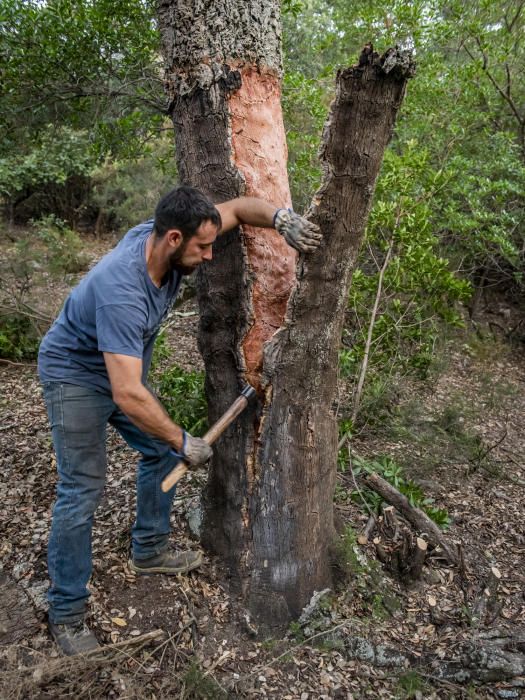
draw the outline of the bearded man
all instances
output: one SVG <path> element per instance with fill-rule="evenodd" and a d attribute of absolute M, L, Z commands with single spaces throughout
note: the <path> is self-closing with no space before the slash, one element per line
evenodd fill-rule
<path fill-rule="evenodd" d="M 213 452 L 203 439 L 192 436 L 173 422 L 146 384 L 156 334 L 177 296 L 182 278 L 212 258 L 212 247 L 217 235 L 243 224 L 265 228 L 275 227 L 291 246 L 304 253 L 315 249 L 322 239 L 316 227 L 292 212 L 254 198 L 240 198 L 216 205 L 197 189 L 182 185 L 166 194 L 156 206 L 155 218 L 130 230 L 113 250 L 103 257 L 70 294 L 60 314 L 41 343 L 38 365 L 57 458 L 58 482 L 48 547 L 48 566 L 51 582 L 48 594 L 50 632 L 63 653 L 70 655 L 97 648 L 98 642 L 85 622 L 89 593 L 87 586 L 92 570 L 91 534 L 94 514 L 103 493 L 106 468 L 106 425 L 112 424 L 130 446 L 142 454 L 138 465 L 136 518 L 131 532 L 132 556 L 130 567 L 137 574 L 179 574 L 199 567 L 203 558 L 199 551 L 171 551 L 168 547 L 171 509 L 175 488 L 163 494 L 160 483 L 182 457 L 191 468 L 206 462 Z"/>

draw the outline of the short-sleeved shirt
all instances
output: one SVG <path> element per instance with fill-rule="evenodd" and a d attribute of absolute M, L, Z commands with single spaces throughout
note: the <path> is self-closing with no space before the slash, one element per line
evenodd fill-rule
<path fill-rule="evenodd" d="M 111 395 L 111 386 L 102 352 L 107 352 L 137 357 L 143 360 L 142 382 L 145 383 L 151 360 L 154 342 L 160 326 L 176 297 L 182 276 L 175 270 L 170 272 L 166 281 L 160 288 L 153 283 L 147 271 L 145 250 L 146 242 L 153 229 L 153 219 L 130 230 L 114 249 L 102 258 L 71 292 L 58 317 L 42 341 L 39 351 L 38 369 L 41 382 L 57 381 L 89 387 Z"/>

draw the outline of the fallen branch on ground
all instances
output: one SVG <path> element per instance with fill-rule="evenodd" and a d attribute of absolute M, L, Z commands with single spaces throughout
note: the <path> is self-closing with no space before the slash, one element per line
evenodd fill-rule
<path fill-rule="evenodd" d="M 4 358 L 0 358 L 0 363 L 5 364 L 12 366 L 29 367 L 37 367 L 37 363 L 32 363 L 18 362 L 12 361 Z"/>
<path fill-rule="evenodd" d="M 402 494 L 393 486 L 377 474 L 373 473 L 364 477 L 364 483 L 370 488 L 380 495 L 383 499 L 395 507 L 418 532 L 420 534 L 426 534 L 429 541 L 434 547 L 439 547 L 443 552 L 446 557 L 452 564 L 457 565 L 458 561 L 458 556 L 455 546 L 448 543 L 446 541 L 437 525 L 420 509 L 411 505 L 407 497 Z"/>

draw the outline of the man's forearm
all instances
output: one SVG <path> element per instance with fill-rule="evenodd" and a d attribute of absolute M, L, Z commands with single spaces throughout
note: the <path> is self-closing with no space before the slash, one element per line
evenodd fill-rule
<path fill-rule="evenodd" d="M 228 231 L 241 223 L 250 226 L 257 226 L 263 228 L 272 228 L 274 215 L 277 209 L 275 205 L 255 197 L 240 197 L 217 205 L 217 209 L 220 211 L 222 219 L 222 231 Z"/>
<path fill-rule="evenodd" d="M 316 224 L 296 214 L 290 209 L 284 207 L 276 208 L 276 205 L 251 197 L 241 197 L 218 205 L 217 206 L 222 218 L 222 232 L 227 231 L 241 224 L 245 224 L 257 227 L 268 228 L 273 227 L 281 234 L 289 245 L 302 253 L 307 253 L 313 251 L 320 245 L 322 238 L 319 228 Z"/>
<path fill-rule="evenodd" d="M 141 384 L 131 392 L 115 396 L 114 400 L 126 416 L 138 427 L 145 432 L 169 444 L 177 450 L 181 450 L 183 446 L 183 429 L 172 421 L 160 402 Z"/>
<path fill-rule="evenodd" d="M 252 226 L 264 228 L 273 227 L 274 217 L 276 210 L 276 206 L 257 198 L 251 197 L 241 197 L 235 200 L 236 206 L 235 212 L 240 222 Z"/>

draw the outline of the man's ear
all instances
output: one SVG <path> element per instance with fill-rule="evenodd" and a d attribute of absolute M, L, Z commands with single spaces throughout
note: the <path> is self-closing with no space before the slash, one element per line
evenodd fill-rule
<path fill-rule="evenodd" d="M 170 229 L 165 233 L 165 237 L 168 243 L 172 248 L 177 249 L 181 244 L 183 240 L 183 236 L 182 232 L 178 229 Z"/>

